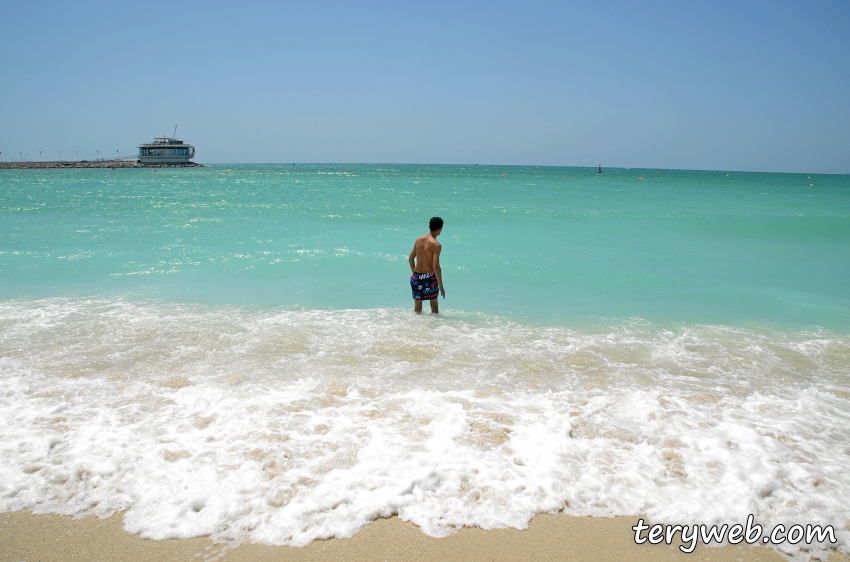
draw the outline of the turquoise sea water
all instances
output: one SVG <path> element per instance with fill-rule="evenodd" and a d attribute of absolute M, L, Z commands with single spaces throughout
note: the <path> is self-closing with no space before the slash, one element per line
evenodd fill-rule
<path fill-rule="evenodd" d="M 850 550 L 850 177 L 654 170 L 466 166 L 290 165 L 213 166 L 194 169 L 0 171 L 0 509 L 101 516 L 123 512 L 125 529 L 155 539 L 212 534 L 216 539 L 302 545 L 318 538 L 350 536 L 376 518 L 397 515 L 436 537 L 466 526 L 523 528 L 536 513 L 563 511 L 578 516 L 646 516 L 651 522 L 738 524 L 752 514 L 760 525 L 832 524 L 838 544 L 778 546 L 800 561 L 824 555 L 823 547 Z M 446 293 L 439 316 L 413 316 L 407 255 L 433 214 L 445 218 L 442 259 Z"/>
<path fill-rule="evenodd" d="M 0 299 L 64 296 L 128 295 L 213 304 L 334 309 L 410 306 L 406 254 L 433 214 L 445 218 L 443 264 L 448 299 L 441 303 L 445 309 L 486 312 L 534 323 L 568 325 L 637 317 L 655 321 L 742 325 L 821 326 L 846 332 L 850 325 L 850 177 L 755 173 L 609 169 L 600 174 L 585 168 L 391 165 L 232 165 L 197 169 L 44 171 L 0 172 Z"/>

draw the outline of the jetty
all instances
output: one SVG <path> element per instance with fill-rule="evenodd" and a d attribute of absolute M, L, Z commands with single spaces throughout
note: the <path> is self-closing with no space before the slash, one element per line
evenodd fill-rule
<path fill-rule="evenodd" d="M 87 168 L 162 168 L 205 167 L 190 160 L 195 157 L 196 151 L 195 146 L 176 138 L 177 126 L 175 126 L 172 137 L 163 136 L 155 138 L 153 142 L 138 144 L 138 155 L 121 157 L 119 153 L 114 157 L 94 160 L 66 161 L 41 161 L 37 162 L 25 160 L 0 162 L 0 169 L 64 169 Z"/>
<path fill-rule="evenodd" d="M 0 162 L 0 169 L 64 169 L 87 168 L 171 168 L 204 167 L 203 165 L 193 162 L 143 162 L 137 158 L 127 159 L 108 159 L 89 161 L 84 160 L 80 161 L 43 161 L 38 162 L 28 161 L 12 161 Z"/>

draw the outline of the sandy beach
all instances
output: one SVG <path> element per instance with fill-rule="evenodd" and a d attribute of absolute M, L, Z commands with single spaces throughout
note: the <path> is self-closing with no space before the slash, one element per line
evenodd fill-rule
<path fill-rule="evenodd" d="M 0 561 L 45 562 L 75 560 L 104 561 L 122 560 L 169 561 L 295 561 L 314 562 L 334 560 L 363 561 L 394 560 L 448 561 L 495 561 L 524 560 L 555 561 L 613 561 L 626 560 L 652 562 L 684 560 L 719 562 L 779 562 L 787 559 L 770 548 L 742 546 L 708 547 L 701 545 L 691 554 L 684 554 L 672 545 L 635 545 L 632 541 L 633 518 L 592 518 L 561 515 L 539 515 L 532 520 L 527 530 L 508 529 L 485 531 L 475 528 L 467 528 L 446 538 L 439 539 L 426 536 L 416 526 L 396 518 L 377 520 L 350 539 L 316 541 L 303 548 L 246 544 L 233 548 L 214 543 L 208 537 L 159 541 L 147 540 L 122 530 L 121 514 L 105 519 L 90 517 L 80 519 L 51 515 L 36 515 L 23 511 L 0 514 Z M 841 553 L 832 553 L 830 562 L 847 561 Z"/>

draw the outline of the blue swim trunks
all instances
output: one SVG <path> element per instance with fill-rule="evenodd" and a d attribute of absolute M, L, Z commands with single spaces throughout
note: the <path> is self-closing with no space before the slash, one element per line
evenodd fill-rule
<path fill-rule="evenodd" d="M 410 282 L 414 300 L 433 300 L 438 298 L 439 292 L 439 287 L 435 273 L 415 273 L 411 275 Z"/>

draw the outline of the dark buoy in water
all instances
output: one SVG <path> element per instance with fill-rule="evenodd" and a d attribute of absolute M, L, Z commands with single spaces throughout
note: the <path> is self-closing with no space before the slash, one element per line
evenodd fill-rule
<path fill-rule="evenodd" d="M 598 167 L 598 171 L 596 172 L 600 174 L 602 173 L 601 164 Z"/>

